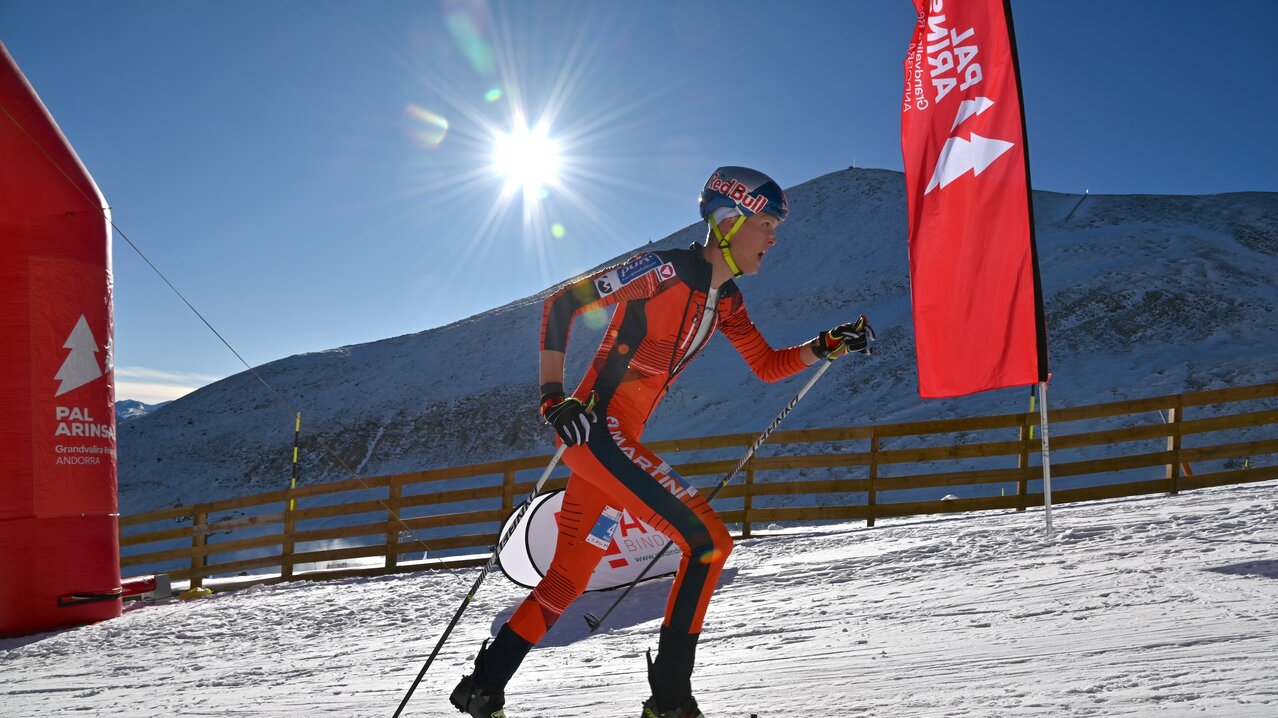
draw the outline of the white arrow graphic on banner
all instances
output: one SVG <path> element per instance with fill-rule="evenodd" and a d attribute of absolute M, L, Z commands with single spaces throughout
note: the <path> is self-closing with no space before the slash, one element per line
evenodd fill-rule
<path fill-rule="evenodd" d="M 986 97 L 978 97 L 973 100 L 965 100 L 960 103 L 959 109 L 951 129 L 951 133 L 956 128 L 964 121 L 970 117 L 980 115 L 994 105 L 993 101 Z"/>
<path fill-rule="evenodd" d="M 999 157 L 1013 147 L 1013 143 L 972 134 L 971 141 L 956 137 L 948 139 L 941 153 L 934 173 L 924 193 L 929 193 L 938 186 L 943 188 L 969 171 L 978 176 Z"/>
<path fill-rule="evenodd" d="M 102 370 L 95 357 L 99 349 L 85 317 L 82 314 L 62 348 L 71 350 L 69 354 L 54 378 L 61 383 L 55 397 L 84 385 L 102 376 Z"/>

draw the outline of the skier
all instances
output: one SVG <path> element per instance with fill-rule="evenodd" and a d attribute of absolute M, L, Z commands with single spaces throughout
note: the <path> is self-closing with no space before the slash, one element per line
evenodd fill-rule
<path fill-rule="evenodd" d="M 778 242 L 775 232 L 789 211 L 782 188 L 764 173 L 730 165 L 716 170 L 701 190 L 700 215 L 709 225 L 705 244 L 682 250 L 642 252 L 624 263 L 566 283 L 544 302 L 540 355 L 541 415 L 568 447 L 562 458 L 572 471 L 564 494 L 555 554 L 549 571 L 494 638 L 480 648 L 472 675 L 464 676 L 451 695 L 451 703 L 474 718 L 504 718 L 504 689 L 526 655 L 585 588 L 592 573 L 609 546 L 623 510 L 671 538 L 683 555 L 669 596 L 655 660 L 648 654 L 648 676 L 652 694 L 643 704 L 642 718 L 703 718 L 690 689 L 695 650 L 709 601 L 733 544 L 726 526 L 700 493 L 639 441 L 647 420 L 674 381 L 718 327 L 753 370 L 765 382 L 786 378 L 823 359 L 865 350 L 875 335 L 863 318 L 821 333 L 808 343 L 780 350 L 772 349 L 749 318 L 735 278 L 758 273 L 766 254 Z M 590 368 L 572 396 L 563 391 L 564 363 L 571 322 L 577 313 L 609 305 L 618 305 Z"/>

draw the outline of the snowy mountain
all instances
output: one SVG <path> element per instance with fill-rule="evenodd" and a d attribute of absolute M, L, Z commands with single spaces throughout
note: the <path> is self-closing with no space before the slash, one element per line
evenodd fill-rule
<path fill-rule="evenodd" d="M 115 402 L 115 408 L 117 424 L 122 424 L 129 421 L 143 417 L 170 403 L 166 401 L 156 404 L 148 404 L 134 400 L 121 400 Z"/>
<path fill-rule="evenodd" d="M 1037 232 L 1050 336 L 1053 407 L 1278 380 L 1278 193 L 1243 193 L 1206 196 L 1088 196 L 1035 192 Z M 284 359 L 259 367 L 262 377 L 303 414 L 301 483 L 350 477 L 348 471 L 320 447 L 329 444 L 352 471 L 369 476 L 551 452 L 551 434 L 537 418 L 537 335 L 544 292 L 439 329 Z M 878 355 L 842 360 L 786 422 L 785 428 L 850 425 L 1022 411 L 1026 408 L 1026 389 L 1005 390 L 954 400 L 924 402 L 917 397 L 907 262 L 905 181 L 899 172 L 847 169 L 788 189 L 793 211 L 760 275 L 740 281 L 751 315 L 774 346 L 793 345 L 864 311 L 878 331 Z M 125 513 L 282 488 L 288 482 L 294 414 L 246 371 L 189 394 L 159 412 L 120 423 L 120 506 Z M 804 375 L 766 386 L 755 379 L 724 339 L 714 339 L 674 388 L 649 425 L 647 440 L 761 430 L 803 383 Z M 575 323 L 569 353 L 569 380 L 580 376 L 599 339 L 605 317 L 585 317 Z M 498 354 L 468 351 L 480 336 L 504 336 L 528 351 Z M 692 225 L 642 249 L 686 246 L 704 237 L 702 225 Z"/>
<path fill-rule="evenodd" d="M 1057 507 L 1057 535 L 1045 538 L 1041 510 L 890 519 L 870 530 L 859 524 L 792 528 L 738 542 L 707 613 L 692 685 L 704 712 L 713 718 L 827 715 L 902 718 L 972 717 L 1267 718 L 1277 715 L 1278 567 L 1271 548 L 1278 544 L 1278 481 L 1185 493 Z M 7 716 L 267 716 L 390 716 L 435 645 L 479 569 L 252 587 L 197 602 L 131 607 L 118 619 L 70 630 L 0 641 L 0 712 Z M 507 691 L 510 718 L 583 718 L 635 716 L 648 693 L 643 651 L 654 647 L 671 578 L 640 584 L 595 636 L 588 636 L 583 612 L 603 613 L 619 592 L 584 594 L 529 655 Z M 476 651 L 527 593 L 497 573 L 485 582 L 408 705 L 407 718 L 456 718 L 447 695 L 473 662 Z"/>

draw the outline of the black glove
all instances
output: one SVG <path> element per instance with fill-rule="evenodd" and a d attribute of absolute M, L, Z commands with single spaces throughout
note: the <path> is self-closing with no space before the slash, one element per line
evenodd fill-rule
<path fill-rule="evenodd" d="M 829 331 L 822 331 L 812 342 L 810 346 L 812 350 L 819 358 L 832 360 L 848 353 L 872 354 L 868 343 L 876 340 L 874 332 L 863 314 L 856 322 L 841 325 Z"/>
<path fill-rule="evenodd" d="M 586 443 L 590 435 L 591 425 L 597 420 L 593 410 L 598 396 L 592 391 L 586 402 L 574 397 L 564 397 L 561 385 L 557 390 L 552 386 L 543 387 L 541 403 L 541 413 L 546 423 L 552 425 L 559 436 L 566 445 L 574 446 Z"/>

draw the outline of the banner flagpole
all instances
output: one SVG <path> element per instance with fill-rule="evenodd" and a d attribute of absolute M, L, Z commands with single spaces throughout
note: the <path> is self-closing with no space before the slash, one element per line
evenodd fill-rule
<path fill-rule="evenodd" d="M 1047 397 L 1047 381 L 1038 383 L 1042 455 L 1043 485 L 1044 502 L 1046 521 L 1046 531 L 1049 538 L 1052 533 L 1052 500 L 1049 433 L 1048 426 Z"/>
<path fill-rule="evenodd" d="M 1010 0 L 1003 0 L 1003 10 L 1011 53 L 1011 63 L 1020 117 L 1020 125 L 1023 147 L 1029 242 L 1032 269 L 1038 378 L 1042 455 L 1043 484 L 1046 530 L 1048 536 L 1052 534 L 1050 447 L 1047 408 L 1047 384 L 1050 378 L 1045 311 L 1037 244 L 1028 141 L 1028 129 L 1025 117 L 1024 99 L 1014 23 Z"/>

